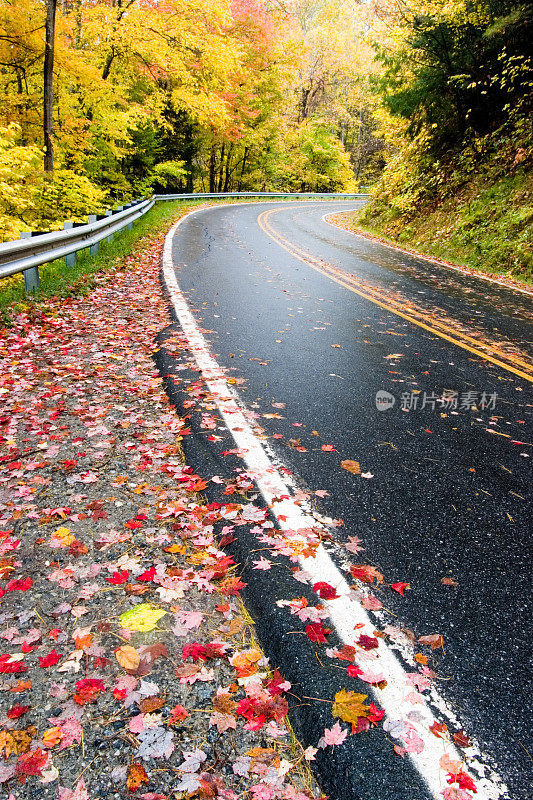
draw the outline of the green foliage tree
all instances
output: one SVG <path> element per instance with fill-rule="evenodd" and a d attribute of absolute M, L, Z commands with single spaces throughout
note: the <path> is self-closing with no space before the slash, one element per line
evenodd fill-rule
<path fill-rule="evenodd" d="M 523 113 L 531 109 L 531 89 L 533 85 L 533 64 L 530 48 L 530 39 L 533 20 L 533 3 L 517 3 L 512 0 L 469 0 L 446 3 L 441 0 L 433 0 L 404 6 L 400 14 L 391 14 L 395 26 L 393 35 L 376 41 L 377 56 L 384 68 L 377 82 L 389 111 L 408 120 L 407 133 L 414 137 L 424 128 L 429 136 L 428 141 L 435 151 L 459 146 L 467 139 L 488 133 L 503 124 L 518 105 L 523 106 Z"/>

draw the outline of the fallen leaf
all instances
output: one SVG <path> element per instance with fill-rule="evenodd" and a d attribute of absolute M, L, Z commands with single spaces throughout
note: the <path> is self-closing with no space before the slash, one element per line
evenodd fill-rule
<path fill-rule="evenodd" d="M 335 694 L 335 700 L 332 710 L 333 716 L 338 717 L 346 722 L 353 723 L 357 723 L 358 717 L 366 717 L 371 708 L 363 702 L 367 699 L 367 695 L 353 692 L 343 689 Z"/>
<path fill-rule="evenodd" d="M 409 583 L 399 582 L 390 585 L 392 589 L 398 593 L 402 596 L 404 596 L 404 591 L 411 588 Z"/>
<path fill-rule="evenodd" d="M 325 637 L 331 633 L 331 629 L 324 628 L 320 622 L 307 624 L 305 630 L 307 635 L 311 641 L 318 643 L 324 643 L 327 641 Z"/>
<path fill-rule="evenodd" d="M 7 730 L 0 731 L 0 755 L 7 759 L 12 754 L 18 755 L 29 750 L 32 739 L 36 732 L 35 727 L 31 726 L 28 729 L 22 730 L 7 731 Z"/>
<path fill-rule="evenodd" d="M 128 768 L 126 784 L 128 791 L 133 792 L 137 790 L 142 783 L 148 783 L 148 776 L 144 767 L 140 764 L 136 763 L 131 763 Z"/>
<path fill-rule="evenodd" d="M 317 593 L 323 599 L 329 600 L 334 599 L 339 597 L 334 587 L 327 583 L 323 582 L 317 582 L 312 586 L 313 591 Z"/>
<path fill-rule="evenodd" d="M 423 644 L 430 645 L 432 650 L 444 647 L 444 641 L 442 635 L 438 634 L 432 634 L 419 637 L 418 641 Z"/>
<path fill-rule="evenodd" d="M 461 747 L 465 748 L 471 746 L 471 743 L 467 735 L 462 731 L 453 733 L 453 739 L 456 744 Z"/>
<path fill-rule="evenodd" d="M 158 620 L 164 616 L 167 612 L 148 603 L 142 603 L 129 610 L 120 615 L 119 619 L 120 625 L 124 628 L 141 632 L 147 632 L 152 630 L 156 627 Z"/>
<path fill-rule="evenodd" d="M 445 738 L 445 733 L 446 735 L 448 729 L 446 723 L 439 723 L 435 720 L 429 729 L 437 738 Z"/>
<path fill-rule="evenodd" d="M 155 697 L 150 697 L 144 698 L 140 701 L 139 706 L 142 713 L 151 713 L 163 707 L 166 701 L 163 698 L 154 696 Z"/>
<path fill-rule="evenodd" d="M 323 734 L 318 743 L 318 748 L 324 748 L 327 746 L 339 745 L 344 742 L 348 734 L 348 729 L 342 729 L 338 721 L 329 729 L 325 729 Z"/>
<path fill-rule="evenodd" d="M 382 573 L 381 573 L 374 567 L 364 564 L 359 564 L 350 566 L 350 572 L 355 579 L 371 584 L 375 580 L 377 584 L 383 583 L 384 578 Z"/>
<path fill-rule="evenodd" d="M 39 666 L 42 668 L 46 668 L 51 666 L 55 666 L 62 657 L 62 654 L 57 653 L 54 648 L 49 654 L 43 657 L 38 657 Z"/>
<path fill-rule="evenodd" d="M 42 735 L 42 739 L 43 745 L 47 748 L 52 748 L 61 741 L 62 737 L 62 730 L 60 726 L 56 726 L 46 730 Z"/>
<path fill-rule="evenodd" d="M 341 467 L 351 473 L 357 475 L 361 475 L 361 469 L 358 461 L 351 460 L 343 460 L 341 463 Z"/>

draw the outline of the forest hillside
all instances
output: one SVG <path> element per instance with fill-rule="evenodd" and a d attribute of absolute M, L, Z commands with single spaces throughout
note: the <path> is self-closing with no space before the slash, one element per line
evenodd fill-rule
<path fill-rule="evenodd" d="M 433 0 L 411 6 L 394 4 L 383 17 L 383 35 L 376 45 L 377 58 L 383 67 L 377 79 L 383 100 L 397 126 L 396 135 L 399 141 L 366 206 L 356 223 L 365 229 L 407 247 L 491 273 L 531 281 L 533 277 L 533 173 L 532 95 L 533 75 L 530 48 L 533 29 L 533 5 L 505 0 L 482 0 L 449 3 Z"/>

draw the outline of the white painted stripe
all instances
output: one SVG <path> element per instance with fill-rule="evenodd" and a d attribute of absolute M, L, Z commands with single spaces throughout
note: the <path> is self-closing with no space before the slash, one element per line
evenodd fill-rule
<path fill-rule="evenodd" d="M 204 209 L 199 209 L 184 216 L 170 229 L 165 241 L 163 253 L 163 270 L 165 282 L 177 316 L 193 355 L 222 418 L 240 450 L 248 472 L 254 479 L 267 505 L 272 507 L 280 529 L 289 531 L 321 527 L 315 518 L 292 500 L 275 500 L 294 492 L 294 484 L 283 475 L 269 455 L 266 443 L 261 441 L 247 420 L 236 394 L 227 382 L 222 369 L 213 357 L 179 287 L 173 266 L 172 245 L 175 233 L 187 217 Z M 394 651 L 381 640 L 376 659 L 370 662 L 361 658 L 360 665 L 383 673 L 388 685 L 382 690 L 369 689 L 388 717 L 394 720 L 409 720 L 425 744 L 421 754 L 410 753 L 409 757 L 434 798 L 439 798 L 446 785 L 446 776 L 438 764 L 445 753 L 453 760 L 463 761 L 464 757 L 453 744 L 433 735 L 428 727 L 436 721 L 450 723 L 458 727 L 457 717 L 434 688 L 421 704 L 412 705 L 407 698 L 410 690 L 402 663 Z M 336 588 L 340 598 L 328 601 L 322 601 L 341 640 L 353 647 L 362 632 L 372 635 L 376 626 L 361 605 L 350 596 L 350 587 L 324 547 L 320 544 L 314 558 L 299 558 L 300 566 L 312 576 L 312 582 L 325 581 Z M 488 760 L 474 741 L 464 768 L 477 784 L 476 800 L 495 800 L 509 796 L 500 776 L 488 766 Z M 438 709 L 438 719 L 432 712 L 430 705 Z M 364 625 L 353 633 L 356 625 Z"/>

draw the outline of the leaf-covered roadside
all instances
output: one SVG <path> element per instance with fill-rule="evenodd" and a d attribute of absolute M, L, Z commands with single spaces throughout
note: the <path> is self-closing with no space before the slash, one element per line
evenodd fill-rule
<path fill-rule="evenodd" d="M 0 438 L 0 784 L 10 798 L 51 797 L 67 800 L 136 796 L 151 800 L 185 796 L 301 800 L 314 796 L 305 766 L 307 755 L 292 743 L 285 721 L 289 684 L 271 667 L 253 639 L 253 630 L 237 596 L 241 584 L 231 558 L 222 551 L 214 535 L 215 523 L 255 524 L 238 503 L 206 505 L 199 494 L 208 484 L 182 460 L 180 442 L 188 427 L 169 404 L 152 360 L 156 336 L 168 323 L 167 308 L 158 283 L 159 246 L 156 242 L 125 261 L 123 270 L 97 279 L 98 287 L 85 299 L 67 299 L 20 314 L 0 336 Z"/>
<path fill-rule="evenodd" d="M 413 142 L 390 161 L 369 202 L 348 225 L 399 246 L 409 252 L 417 252 L 457 265 L 474 274 L 478 271 L 511 285 L 531 288 L 533 269 L 532 243 L 533 231 L 533 211 L 532 206 L 533 184 L 532 167 L 533 139 L 530 118 L 514 126 L 505 126 L 439 161 L 424 151 L 419 141 Z"/>

